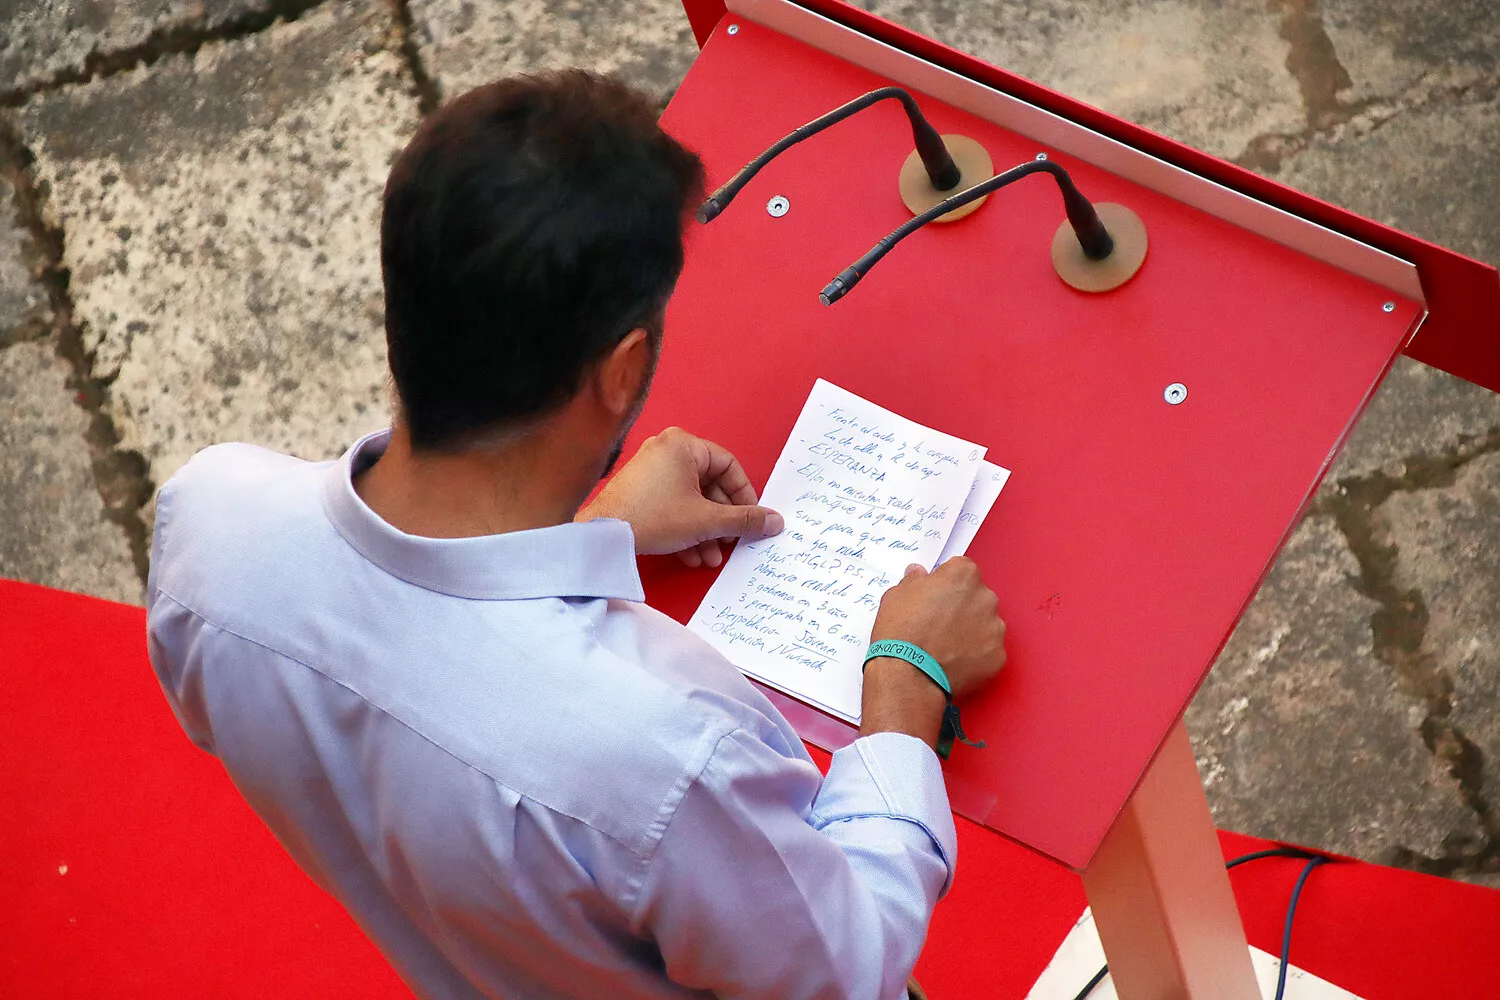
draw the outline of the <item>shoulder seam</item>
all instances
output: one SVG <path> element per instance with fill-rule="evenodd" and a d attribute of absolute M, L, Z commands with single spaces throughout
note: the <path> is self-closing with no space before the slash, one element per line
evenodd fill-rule
<path fill-rule="evenodd" d="M 536 803 L 549 811 L 568 818 L 593 830 L 638 857 L 649 858 L 659 837 L 654 840 L 648 839 L 646 847 L 638 849 L 617 836 L 565 811 L 510 786 L 485 770 L 460 756 L 410 723 L 391 712 L 348 684 L 330 675 L 316 666 L 268 645 L 231 628 L 218 624 L 189 604 L 158 586 L 157 594 L 198 618 L 207 626 L 251 644 L 280 658 L 297 664 L 345 690 L 373 709 L 469 770 L 479 774 L 496 786 Z M 691 771 L 693 781 L 706 764 L 706 759 L 703 764 Z"/>

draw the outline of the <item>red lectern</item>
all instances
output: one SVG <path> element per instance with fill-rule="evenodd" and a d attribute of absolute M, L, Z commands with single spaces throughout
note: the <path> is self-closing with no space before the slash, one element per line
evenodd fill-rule
<path fill-rule="evenodd" d="M 977 139 L 999 170 L 1045 155 L 1066 168 L 1089 199 L 1126 205 L 1143 220 L 1151 241 L 1144 265 L 1122 288 L 1091 296 L 1058 280 L 1049 251 L 1063 214 L 1056 187 L 1038 177 L 1003 189 L 967 218 L 914 232 L 837 305 L 822 305 L 818 291 L 878 239 L 911 217 L 896 187 L 912 134 L 896 107 L 869 111 L 791 149 L 762 170 L 714 224 L 694 227 L 667 326 L 670 342 L 636 438 L 677 423 L 722 442 L 763 483 L 815 378 L 825 378 L 922 423 L 982 444 L 1015 473 L 970 551 L 999 595 L 1009 627 L 1010 662 L 996 686 L 964 707 L 966 728 L 989 748 L 957 750 L 946 768 L 954 810 L 1082 873 L 1121 997 L 1257 997 L 1244 939 L 1181 716 L 1364 406 L 1399 352 L 1500 391 L 1500 279 L 1493 268 L 1368 221 L 1114 118 L 835 0 L 685 0 L 702 52 L 666 111 L 662 124 L 702 155 L 714 186 L 793 128 L 869 90 L 895 83 L 913 92 L 937 131 Z M 702 598 L 712 574 L 658 561 L 643 566 L 649 602 L 685 622 Z M 805 706 L 787 706 L 803 737 L 828 748 L 850 737 L 845 729 Z"/>

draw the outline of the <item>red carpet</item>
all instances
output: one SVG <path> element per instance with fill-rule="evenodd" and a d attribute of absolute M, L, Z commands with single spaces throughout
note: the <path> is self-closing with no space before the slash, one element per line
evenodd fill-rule
<path fill-rule="evenodd" d="M 145 656 L 142 610 L 0 580 L 0 951 L 0 998 L 92 998 L 376 999 L 411 996 L 338 905 L 300 873 L 235 792 L 215 760 L 186 742 L 160 693 Z M 1500 893 L 1361 863 L 1322 867 L 1312 876 L 1298 912 L 1293 962 L 1372 1000 L 1427 998 L 1490 1000 L 1500 996 Z M 918 975 L 935 999 L 1021 1000 L 1084 905 L 1078 878 L 990 833 L 960 822 L 960 872 L 951 897 L 940 906 Z M 1253 944 L 1274 952 L 1297 861 L 1272 860 L 1241 868 L 1232 875 Z M 1254 849 L 1260 842 L 1225 834 L 1226 854 Z"/>

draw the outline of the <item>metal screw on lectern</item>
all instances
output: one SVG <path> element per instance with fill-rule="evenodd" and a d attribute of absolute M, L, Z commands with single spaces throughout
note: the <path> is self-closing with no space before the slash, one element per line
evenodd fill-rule
<path fill-rule="evenodd" d="M 766 210 L 771 217 L 775 218 L 780 218 L 788 213 L 790 205 L 789 200 L 783 196 L 778 195 L 772 197 L 767 203 Z"/>
<path fill-rule="evenodd" d="M 1178 405 L 1187 399 L 1188 389 L 1183 383 L 1178 382 L 1168 385 L 1164 391 L 1164 399 L 1170 405 Z"/>
<path fill-rule="evenodd" d="M 740 29 L 737 24 L 733 24 L 728 27 L 727 32 L 730 35 L 734 35 L 738 33 Z"/>
<path fill-rule="evenodd" d="M 1395 303 L 1392 301 L 1386 301 L 1382 307 L 1383 311 L 1387 313 L 1392 313 L 1395 308 Z"/>
<path fill-rule="evenodd" d="M 1038 161 L 1046 161 L 1049 155 L 1044 152 L 1042 153 L 1038 153 L 1035 158 Z"/>

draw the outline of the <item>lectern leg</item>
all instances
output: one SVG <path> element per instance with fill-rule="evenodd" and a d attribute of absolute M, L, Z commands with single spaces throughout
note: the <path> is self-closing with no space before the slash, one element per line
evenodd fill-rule
<path fill-rule="evenodd" d="M 1260 1000 L 1248 947 L 1185 726 L 1179 721 L 1141 783 L 1107 835 L 1082 879 L 1120 1000 Z"/>

